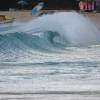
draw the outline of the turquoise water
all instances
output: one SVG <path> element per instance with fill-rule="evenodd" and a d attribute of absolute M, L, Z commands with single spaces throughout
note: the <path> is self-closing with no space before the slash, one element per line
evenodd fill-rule
<path fill-rule="evenodd" d="M 38 18 L 26 23 L 16 22 L 10 24 L 6 24 L 0 25 L 0 93 L 3 93 L 7 95 L 7 93 L 38 93 L 48 91 L 54 93 L 58 91 L 72 92 L 73 91 L 77 93 L 79 91 L 89 91 L 87 92 L 94 91 L 99 91 L 100 89 L 99 82 L 100 84 L 100 44 L 99 46 L 100 40 L 100 32 L 99 28 L 94 25 L 90 20 L 75 12 L 63 12 L 61 13 L 56 13 L 52 15 L 44 15 Z M 1 98 L 5 98 L 2 95 Z"/>

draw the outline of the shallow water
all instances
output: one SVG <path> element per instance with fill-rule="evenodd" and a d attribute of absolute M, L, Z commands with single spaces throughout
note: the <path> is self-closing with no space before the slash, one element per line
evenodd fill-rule
<path fill-rule="evenodd" d="M 99 42 L 100 44 L 99 36 L 100 30 L 91 22 L 87 19 L 80 15 L 74 12 L 69 12 L 67 13 L 64 12 L 60 13 L 56 13 L 52 15 L 45 15 L 34 20 L 28 23 L 20 23 L 16 22 L 9 24 L 0 25 L 0 98 L 6 100 L 12 100 L 10 99 L 16 100 L 20 99 L 25 100 L 34 100 L 32 99 L 41 100 L 63 100 L 85 100 L 99 100 L 100 98 L 100 61 L 100 47 Z M 63 14 L 63 21 L 61 19 Z"/>

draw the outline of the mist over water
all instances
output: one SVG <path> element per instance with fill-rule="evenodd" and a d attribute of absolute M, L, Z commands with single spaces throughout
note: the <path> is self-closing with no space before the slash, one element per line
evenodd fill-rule
<path fill-rule="evenodd" d="M 80 46 L 81 45 L 85 46 L 90 45 L 92 45 L 96 43 L 100 42 L 99 38 L 100 36 L 99 31 L 100 33 L 100 30 L 91 22 L 87 19 L 81 15 L 75 12 L 71 12 L 65 13 L 67 12 L 63 12 L 61 13 L 57 13 L 50 15 L 45 15 L 36 19 L 36 20 L 31 21 L 28 25 L 23 28 L 25 28 L 24 32 L 27 32 L 25 31 L 32 33 L 30 32 L 39 31 L 45 31 L 43 32 L 48 31 L 57 32 L 61 37 L 62 38 L 70 43 L 74 45 Z"/>
<path fill-rule="evenodd" d="M 98 27 L 87 18 L 75 12 L 56 12 L 58 13 L 43 15 L 31 21 L 26 23 L 26 22 L 22 23 L 16 22 L 10 24 L 6 24 L 0 25 L 0 91 L 3 92 L 23 92 L 23 93 L 28 91 L 32 92 L 47 91 L 75 91 L 73 92 L 82 91 L 95 91 L 100 90 L 100 85 L 99 87 L 100 79 L 100 31 L 99 27 Z M 73 86 L 73 82 L 74 84 L 76 86 Z"/>

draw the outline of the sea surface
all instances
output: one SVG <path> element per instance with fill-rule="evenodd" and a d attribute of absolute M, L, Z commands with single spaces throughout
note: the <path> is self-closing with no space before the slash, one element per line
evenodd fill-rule
<path fill-rule="evenodd" d="M 90 19 L 83 16 L 75 12 L 58 12 L 56 13 L 43 15 L 35 19 L 28 22 L 17 22 L 6 24 L 0 24 L 0 100 L 100 100 L 100 27 L 95 25 Z"/>

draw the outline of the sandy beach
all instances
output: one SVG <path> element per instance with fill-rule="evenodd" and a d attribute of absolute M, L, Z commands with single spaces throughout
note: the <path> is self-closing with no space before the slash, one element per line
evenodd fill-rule
<path fill-rule="evenodd" d="M 33 19 L 33 15 L 32 17 L 31 12 L 30 10 L 26 11 L 0 11 L 0 15 L 8 15 L 13 17 L 17 20 L 15 21 L 28 21 Z M 93 21 L 97 23 L 100 23 L 100 13 L 82 13 L 83 15 L 89 18 Z M 38 13 L 35 17 L 37 17 L 40 13 L 44 12 L 42 11 Z"/>
<path fill-rule="evenodd" d="M 31 12 L 29 11 L 0 11 L 0 15 L 7 15 L 15 18 L 15 20 L 20 21 L 27 21 L 32 19 L 34 17 L 31 16 Z"/>

